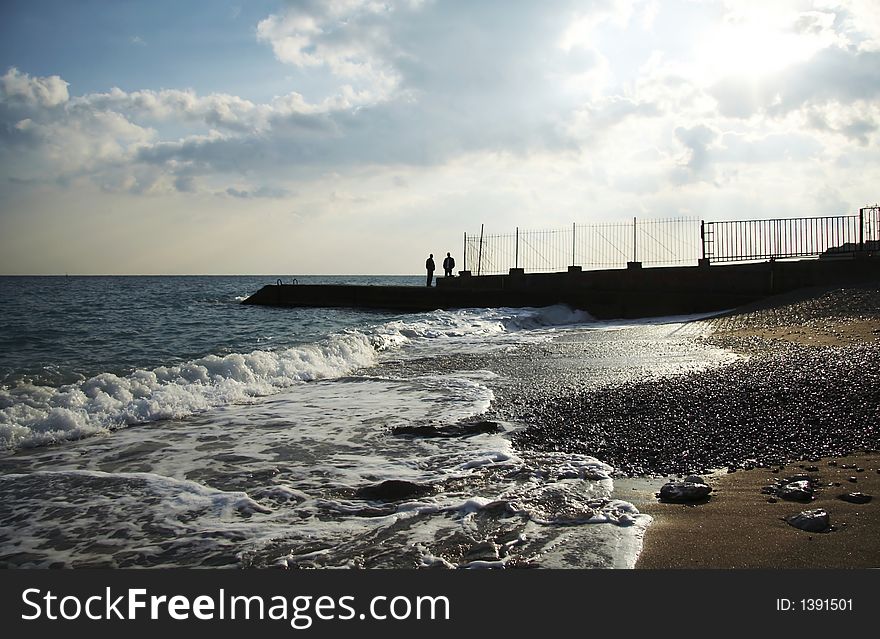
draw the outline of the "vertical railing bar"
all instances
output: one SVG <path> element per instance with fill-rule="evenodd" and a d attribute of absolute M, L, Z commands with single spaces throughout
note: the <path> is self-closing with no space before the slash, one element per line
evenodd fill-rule
<path fill-rule="evenodd" d="M 519 228 L 517 225 L 516 229 L 515 246 L 515 268 L 519 268 Z"/>
<path fill-rule="evenodd" d="M 482 259 L 483 239 L 484 231 L 484 226 L 485 225 L 481 224 L 481 229 L 479 245 L 478 260 L 477 273 L 478 277 L 481 273 Z"/>
<path fill-rule="evenodd" d="M 859 251 L 865 251 L 864 238 L 864 208 L 859 209 Z"/>

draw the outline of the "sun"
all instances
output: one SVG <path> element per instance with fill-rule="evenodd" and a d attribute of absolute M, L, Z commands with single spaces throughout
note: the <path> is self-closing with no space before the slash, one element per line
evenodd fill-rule
<path fill-rule="evenodd" d="M 820 34 L 813 32 L 799 32 L 790 24 L 781 25 L 777 22 L 753 19 L 731 22 L 724 22 L 709 29 L 697 40 L 695 54 L 696 64 L 707 77 L 715 79 L 733 75 L 751 77 L 758 77 L 775 72 L 808 59 L 826 44 Z"/>

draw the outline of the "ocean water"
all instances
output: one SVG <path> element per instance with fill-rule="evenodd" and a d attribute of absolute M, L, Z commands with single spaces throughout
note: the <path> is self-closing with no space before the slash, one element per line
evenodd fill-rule
<path fill-rule="evenodd" d="M 588 384 L 608 383 L 637 369 L 663 373 L 671 360 L 677 372 L 717 362 L 724 354 L 695 344 L 683 318 L 631 323 L 597 322 L 587 314 L 561 306 L 538 309 L 469 309 L 412 314 L 336 309 L 277 309 L 241 305 L 242 300 L 275 277 L 0 277 L 0 565 L 32 567 L 152 567 L 201 566 L 510 568 L 515 567 L 632 567 L 651 519 L 614 495 L 613 468 L 591 456 L 514 450 L 508 436 L 523 424 L 483 422 L 499 376 L 489 370 L 448 370 L 395 376 L 389 362 L 446 358 L 457 353 L 494 355 L 574 334 L 602 346 Z M 298 283 L 423 284 L 423 277 L 297 277 Z M 382 497 L 369 491 L 391 480 L 399 493 Z"/>

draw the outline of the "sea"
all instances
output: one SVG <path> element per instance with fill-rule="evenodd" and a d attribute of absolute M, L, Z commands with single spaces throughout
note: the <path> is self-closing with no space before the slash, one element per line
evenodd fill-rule
<path fill-rule="evenodd" d="M 615 491 L 615 469 L 594 456 L 517 450 L 510 435 L 529 425 L 490 419 L 500 373 L 470 365 L 456 371 L 455 356 L 496 358 L 561 339 L 593 340 L 599 357 L 586 362 L 585 384 L 600 386 L 638 374 L 676 374 L 718 363 L 729 355 L 692 339 L 701 329 L 688 318 L 663 318 L 634 322 L 602 322 L 569 307 L 440 310 L 410 314 L 352 309 L 259 307 L 240 303 L 277 276 L 0 277 L 0 567 L 446 568 L 628 568 L 634 565 L 652 519 Z M 424 277 L 282 276 L 285 283 L 424 286 Z"/>

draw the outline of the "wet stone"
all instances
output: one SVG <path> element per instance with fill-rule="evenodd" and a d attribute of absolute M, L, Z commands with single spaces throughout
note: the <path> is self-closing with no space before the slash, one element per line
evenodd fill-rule
<path fill-rule="evenodd" d="M 872 500 L 872 496 L 864 493 L 858 492 L 851 493 L 846 493 L 838 496 L 838 498 L 842 500 L 850 503 L 859 504 L 867 504 Z"/>
<path fill-rule="evenodd" d="M 410 425 L 397 427 L 392 429 L 393 435 L 427 438 L 464 437 L 487 433 L 495 433 L 502 430 L 500 425 L 493 421 L 479 421 L 477 422 L 463 422 L 443 427 L 428 425 Z"/>
<path fill-rule="evenodd" d="M 702 482 L 674 481 L 670 481 L 662 486 L 659 493 L 659 497 L 660 501 L 677 503 L 690 503 L 700 501 L 706 499 L 712 490 L 708 485 Z"/>
<path fill-rule="evenodd" d="M 500 559 L 499 549 L 499 545 L 491 541 L 486 541 L 473 545 L 467 552 L 464 558 L 465 562 L 482 561 L 496 561 Z"/>
<path fill-rule="evenodd" d="M 811 484 L 808 480 L 801 480 L 785 484 L 778 489 L 776 493 L 779 498 L 791 501 L 809 502 L 814 499 L 814 491 Z"/>
<path fill-rule="evenodd" d="M 356 491 L 355 498 L 371 501 L 397 501 L 415 498 L 432 494 L 436 491 L 433 486 L 421 484 L 405 480 L 387 480 L 380 483 L 362 487 Z"/>
<path fill-rule="evenodd" d="M 814 510 L 804 511 L 788 518 L 785 520 L 793 527 L 809 532 L 824 532 L 830 530 L 830 515 L 823 509 L 816 509 Z"/>

